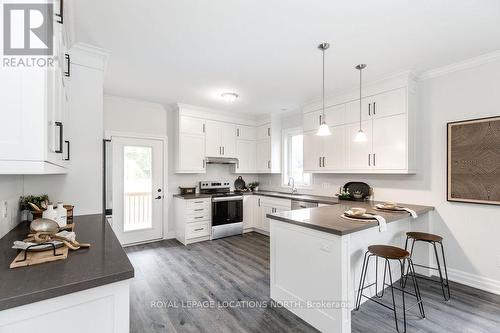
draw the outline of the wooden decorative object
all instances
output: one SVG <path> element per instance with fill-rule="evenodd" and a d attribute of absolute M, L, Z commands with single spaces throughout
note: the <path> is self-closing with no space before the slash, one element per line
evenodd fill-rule
<path fill-rule="evenodd" d="M 68 247 L 64 246 L 55 250 L 58 255 L 54 256 L 52 248 L 51 250 L 36 252 L 30 252 L 26 253 L 26 260 L 23 260 L 25 255 L 25 250 L 19 252 L 19 253 L 10 265 L 10 268 L 25 267 L 39 264 L 49 262 L 66 259 L 68 255 Z"/>
<path fill-rule="evenodd" d="M 447 155 L 447 201 L 500 205 L 500 116 L 494 117 L 447 123 L 447 144 L 448 148 Z"/>

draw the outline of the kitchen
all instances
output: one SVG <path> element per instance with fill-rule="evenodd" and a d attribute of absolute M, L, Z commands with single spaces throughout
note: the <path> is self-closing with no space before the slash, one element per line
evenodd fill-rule
<path fill-rule="evenodd" d="M 482 14 L 473 16 L 467 4 L 454 5 L 451 11 L 443 4 L 398 4 L 393 1 L 369 4 L 356 15 L 358 7 L 337 2 L 330 4 L 269 3 L 267 8 L 248 8 L 241 3 L 226 4 L 234 15 L 227 17 L 215 5 L 182 3 L 128 4 L 131 12 L 111 1 L 65 1 L 63 9 L 56 0 L 55 16 L 57 78 L 62 78 L 49 100 L 44 100 L 43 79 L 27 69 L 2 68 L 2 119 L 12 119 L 0 127 L 0 245 L 5 255 L 1 261 L 0 332 L 23 331 L 51 320 L 79 331 L 123 332 L 198 331 L 306 331 L 357 332 L 420 331 L 495 332 L 500 322 L 500 250 L 494 237 L 498 234 L 495 169 L 497 149 L 486 141 L 474 147 L 483 154 L 472 157 L 455 146 L 455 133 L 468 126 L 497 126 L 498 110 L 494 97 L 500 80 L 500 46 L 491 35 L 500 34 L 498 3 L 484 2 L 473 9 Z M 8 268 L 19 255 L 36 253 L 12 249 L 13 243 L 28 237 L 32 209 L 19 203 L 19 197 L 47 195 L 55 206 L 59 200 L 74 207 L 73 242 L 91 247 L 67 251 L 67 258 L 25 267 Z M 459 150 L 463 163 L 472 159 L 482 173 L 464 177 L 449 162 Z M 142 13 L 148 13 L 150 23 L 131 28 L 127 22 L 146 22 Z M 469 130 L 465 138 L 476 144 L 478 131 Z M 283 26 L 277 27 L 272 20 L 287 12 Z M 390 257 L 380 245 L 401 249 Z M 401 27 L 400 31 L 378 23 L 385 20 Z M 129 40 L 142 41 L 141 48 L 130 48 Z M 296 22 L 309 22 L 310 32 L 303 30 Z M 34 203 L 41 210 L 48 208 L 44 199 Z M 420 30 L 423 16 L 431 30 Z M 111 12 L 116 22 L 112 27 L 106 23 Z M 256 32 L 246 29 L 260 19 Z M 390 310 L 376 303 L 379 295 Z M 310 309 L 302 302 L 321 302 Z M 470 27 L 465 37 L 459 27 Z M 417 15 L 408 18 L 408 7 Z M 396 295 L 394 311 L 391 290 Z"/>

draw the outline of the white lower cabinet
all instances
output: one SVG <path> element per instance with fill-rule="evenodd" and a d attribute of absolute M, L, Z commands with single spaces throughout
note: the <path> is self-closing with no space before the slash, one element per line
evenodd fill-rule
<path fill-rule="evenodd" d="M 210 238 L 211 228 L 211 198 L 197 198 L 193 199 L 175 198 L 175 213 L 176 233 L 176 237 L 182 244 L 186 245 L 192 243 L 211 239 Z"/>
<path fill-rule="evenodd" d="M 291 210 L 291 199 L 286 199 L 278 198 L 263 196 L 257 196 L 257 213 L 255 227 L 258 231 L 264 232 L 265 234 L 269 234 L 269 219 L 267 218 L 267 214 L 277 213 L 279 212 Z"/>

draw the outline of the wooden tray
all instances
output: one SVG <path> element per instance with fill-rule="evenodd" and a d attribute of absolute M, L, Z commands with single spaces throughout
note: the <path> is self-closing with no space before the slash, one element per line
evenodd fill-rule
<path fill-rule="evenodd" d="M 66 259 L 68 255 L 68 246 L 64 246 L 60 248 L 56 248 L 56 254 L 60 254 L 55 256 L 54 257 L 53 249 L 48 250 L 39 252 L 27 252 L 23 250 L 19 252 L 15 259 L 14 259 L 10 265 L 10 269 L 14 268 L 30 266 L 39 264 L 49 262 Z M 24 258 L 26 252 L 26 260 L 22 261 Z"/>

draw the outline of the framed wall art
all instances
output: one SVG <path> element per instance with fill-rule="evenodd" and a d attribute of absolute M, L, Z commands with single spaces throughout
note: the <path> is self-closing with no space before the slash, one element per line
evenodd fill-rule
<path fill-rule="evenodd" d="M 447 201 L 500 205 L 500 116 L 447 123 Z"/>

